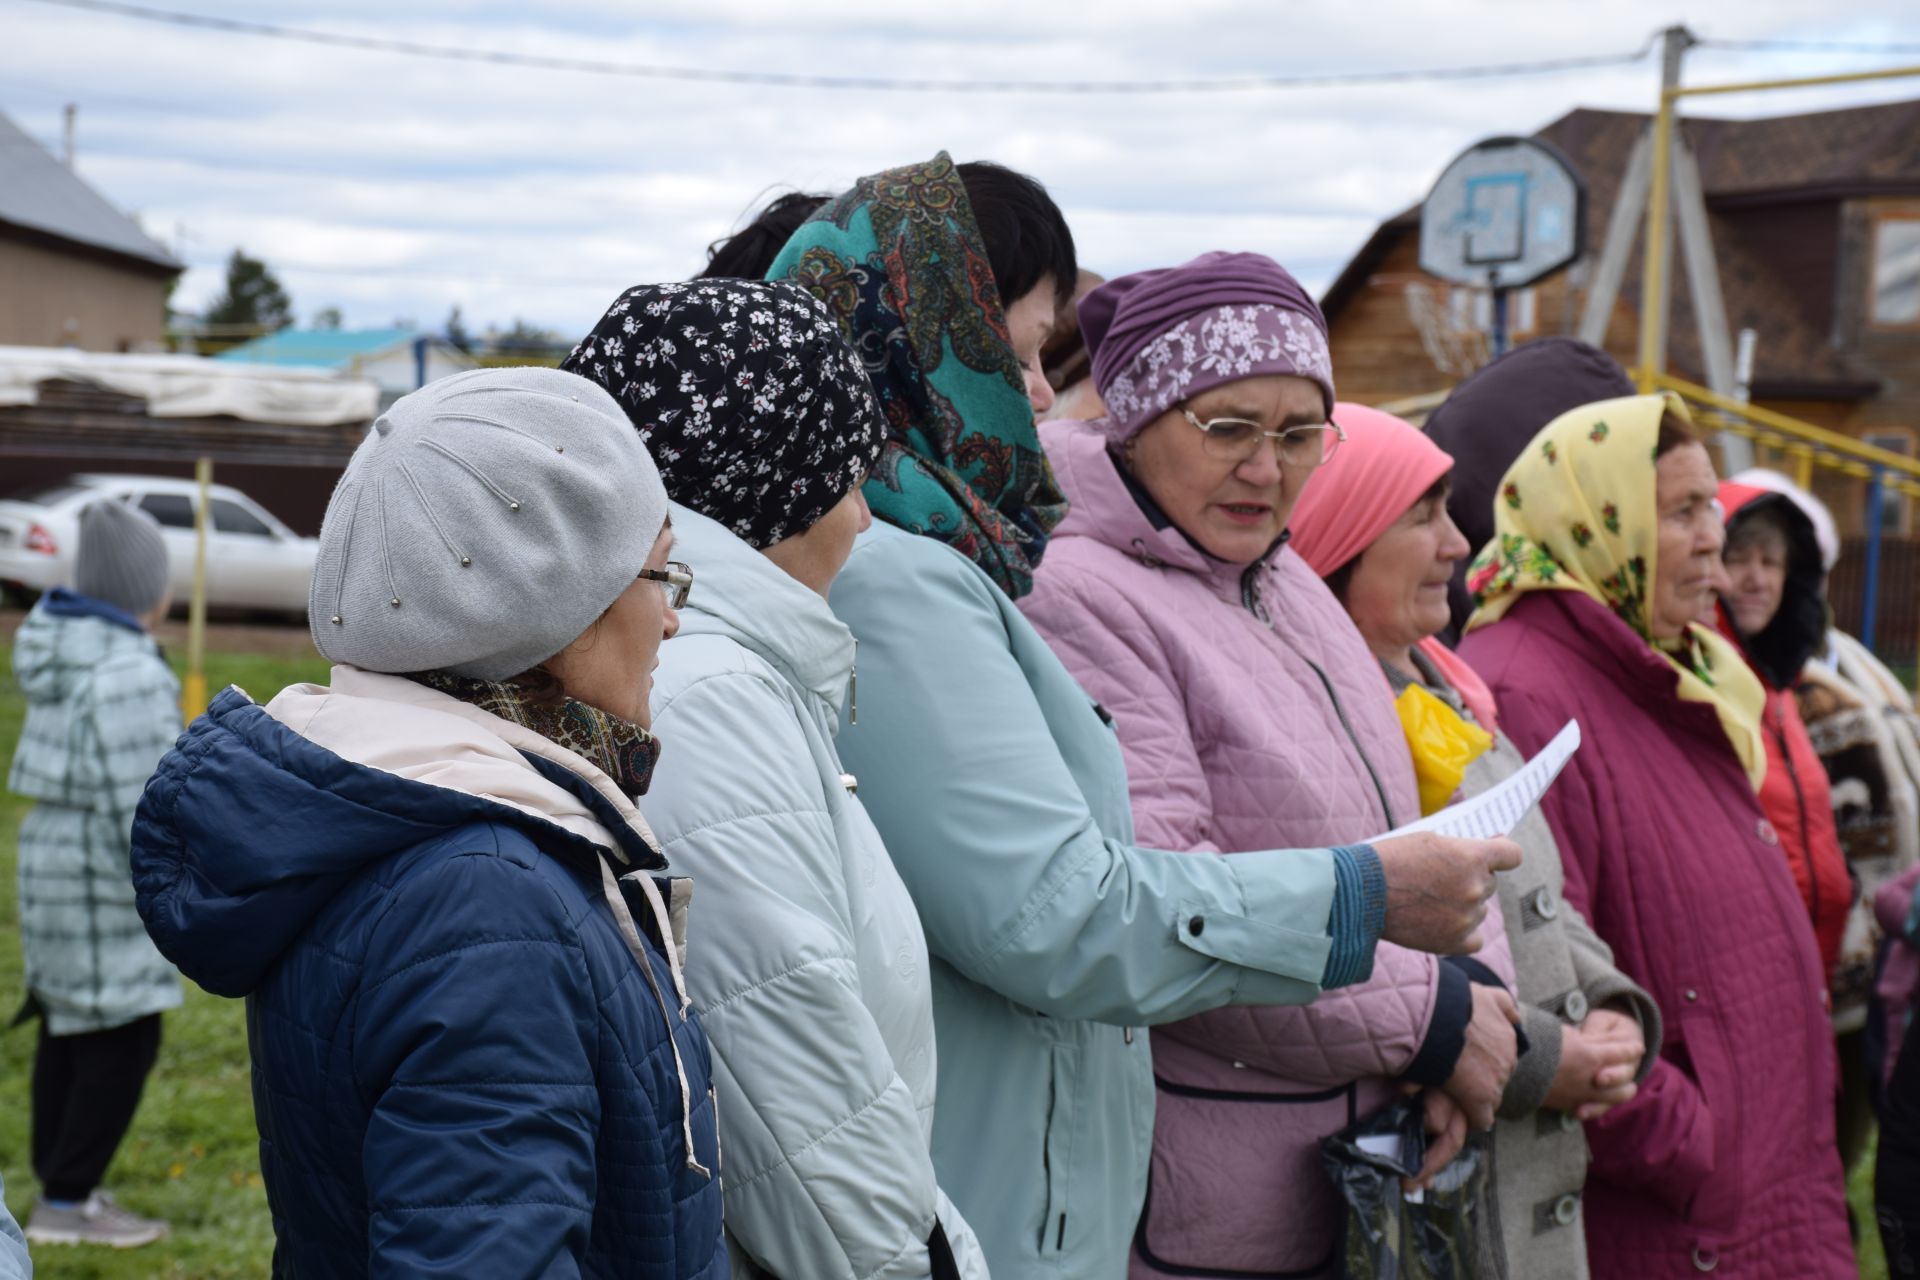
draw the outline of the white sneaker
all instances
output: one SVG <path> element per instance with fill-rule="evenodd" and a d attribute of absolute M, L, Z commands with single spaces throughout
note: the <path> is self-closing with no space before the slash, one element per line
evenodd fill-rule
<path fill-rule="evenodd" d="M 96 1190 L 86 1201 L 72 1207 L 56 1207 L 41 1199 L 36 1201 L 25 1230 L 26 1239 L 33 1244 L 91 1244 L 122 1248 L 135 1248 L 153 1243 L 169 1235 L 169 1224 L 163 1220 L 142 1218 L 119 1206 L 109 1194 Z"/>

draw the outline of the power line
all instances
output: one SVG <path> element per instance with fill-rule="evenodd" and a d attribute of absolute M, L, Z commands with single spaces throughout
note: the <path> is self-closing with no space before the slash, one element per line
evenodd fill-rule
<path fill-rule="evenodd" d="M 1638 63 L 1652 53 L 1658 37 L 1652 37 L 1636 51 L 1461 67 L 1280 75 L 1259 75 L 1205 79 L 1122 80 L 972 80 L 922 79 L 711 69 L 550 56 L 342 34 L 160 9 L 113 0 L 36 0 L 44 4 L 178 26 L 335 47 L 451 61 L 623 77 L 765 87 L 967 94 L 1140 95 L 1237 92 L 1429 81 L 1451 81 L 1525 76 Z"/>
<path fill-rule="evenodd" d="M 1920 54 L 1920 43 L 1885 43 L 1776 40 L 1739 40 L 1703 38 L 1697 41 L 1697 47 L 1735 51 L 1762 52 L 1836 52 L 1870 54 Z"/>

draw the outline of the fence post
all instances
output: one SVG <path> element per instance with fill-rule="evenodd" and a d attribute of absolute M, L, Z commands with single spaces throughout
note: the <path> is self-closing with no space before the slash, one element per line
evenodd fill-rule
<path fill-rule="evenodd" d="M 1870 651 L 1874 650 L 1877 619 L 1877 603 L 1884 503 L 1883 470 L 1875 465 L 1869 479 L 1866 512 L 1866 548 L 1862 619 L 1860 641 Z"/>

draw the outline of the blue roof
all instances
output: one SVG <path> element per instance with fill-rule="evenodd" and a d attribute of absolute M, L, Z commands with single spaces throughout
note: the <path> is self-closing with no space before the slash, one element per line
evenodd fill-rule
<path fill-rule="evenodd" d="M 347 367 L 356 359 L 376 355 L 426 335 L 416 330 L 403 328 L 364 330 L 286 330 L 249 341 L 218 354 L 214 359 L 287 366 L 313 366 L 337 369 Z"/>

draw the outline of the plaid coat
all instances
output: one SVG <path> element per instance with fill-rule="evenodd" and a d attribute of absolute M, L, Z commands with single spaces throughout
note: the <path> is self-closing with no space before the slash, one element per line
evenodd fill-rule
<path fill-rule="evenodd" d="M 54 1036 L 108 1030 L 181 1003 L 178 975 L 155 949 L 135 909 L 129 862 L 133 813 L 151 772 L 180 733 L 179 686 L 150 635 L 119 609 L 58 589 L 32 610 L 16 635 L 12 656 L 15 674 L 29 705 L 8 781 L 9 790 L 38 801 L 20 825 L 19 898 L 27 986 Z"/>

